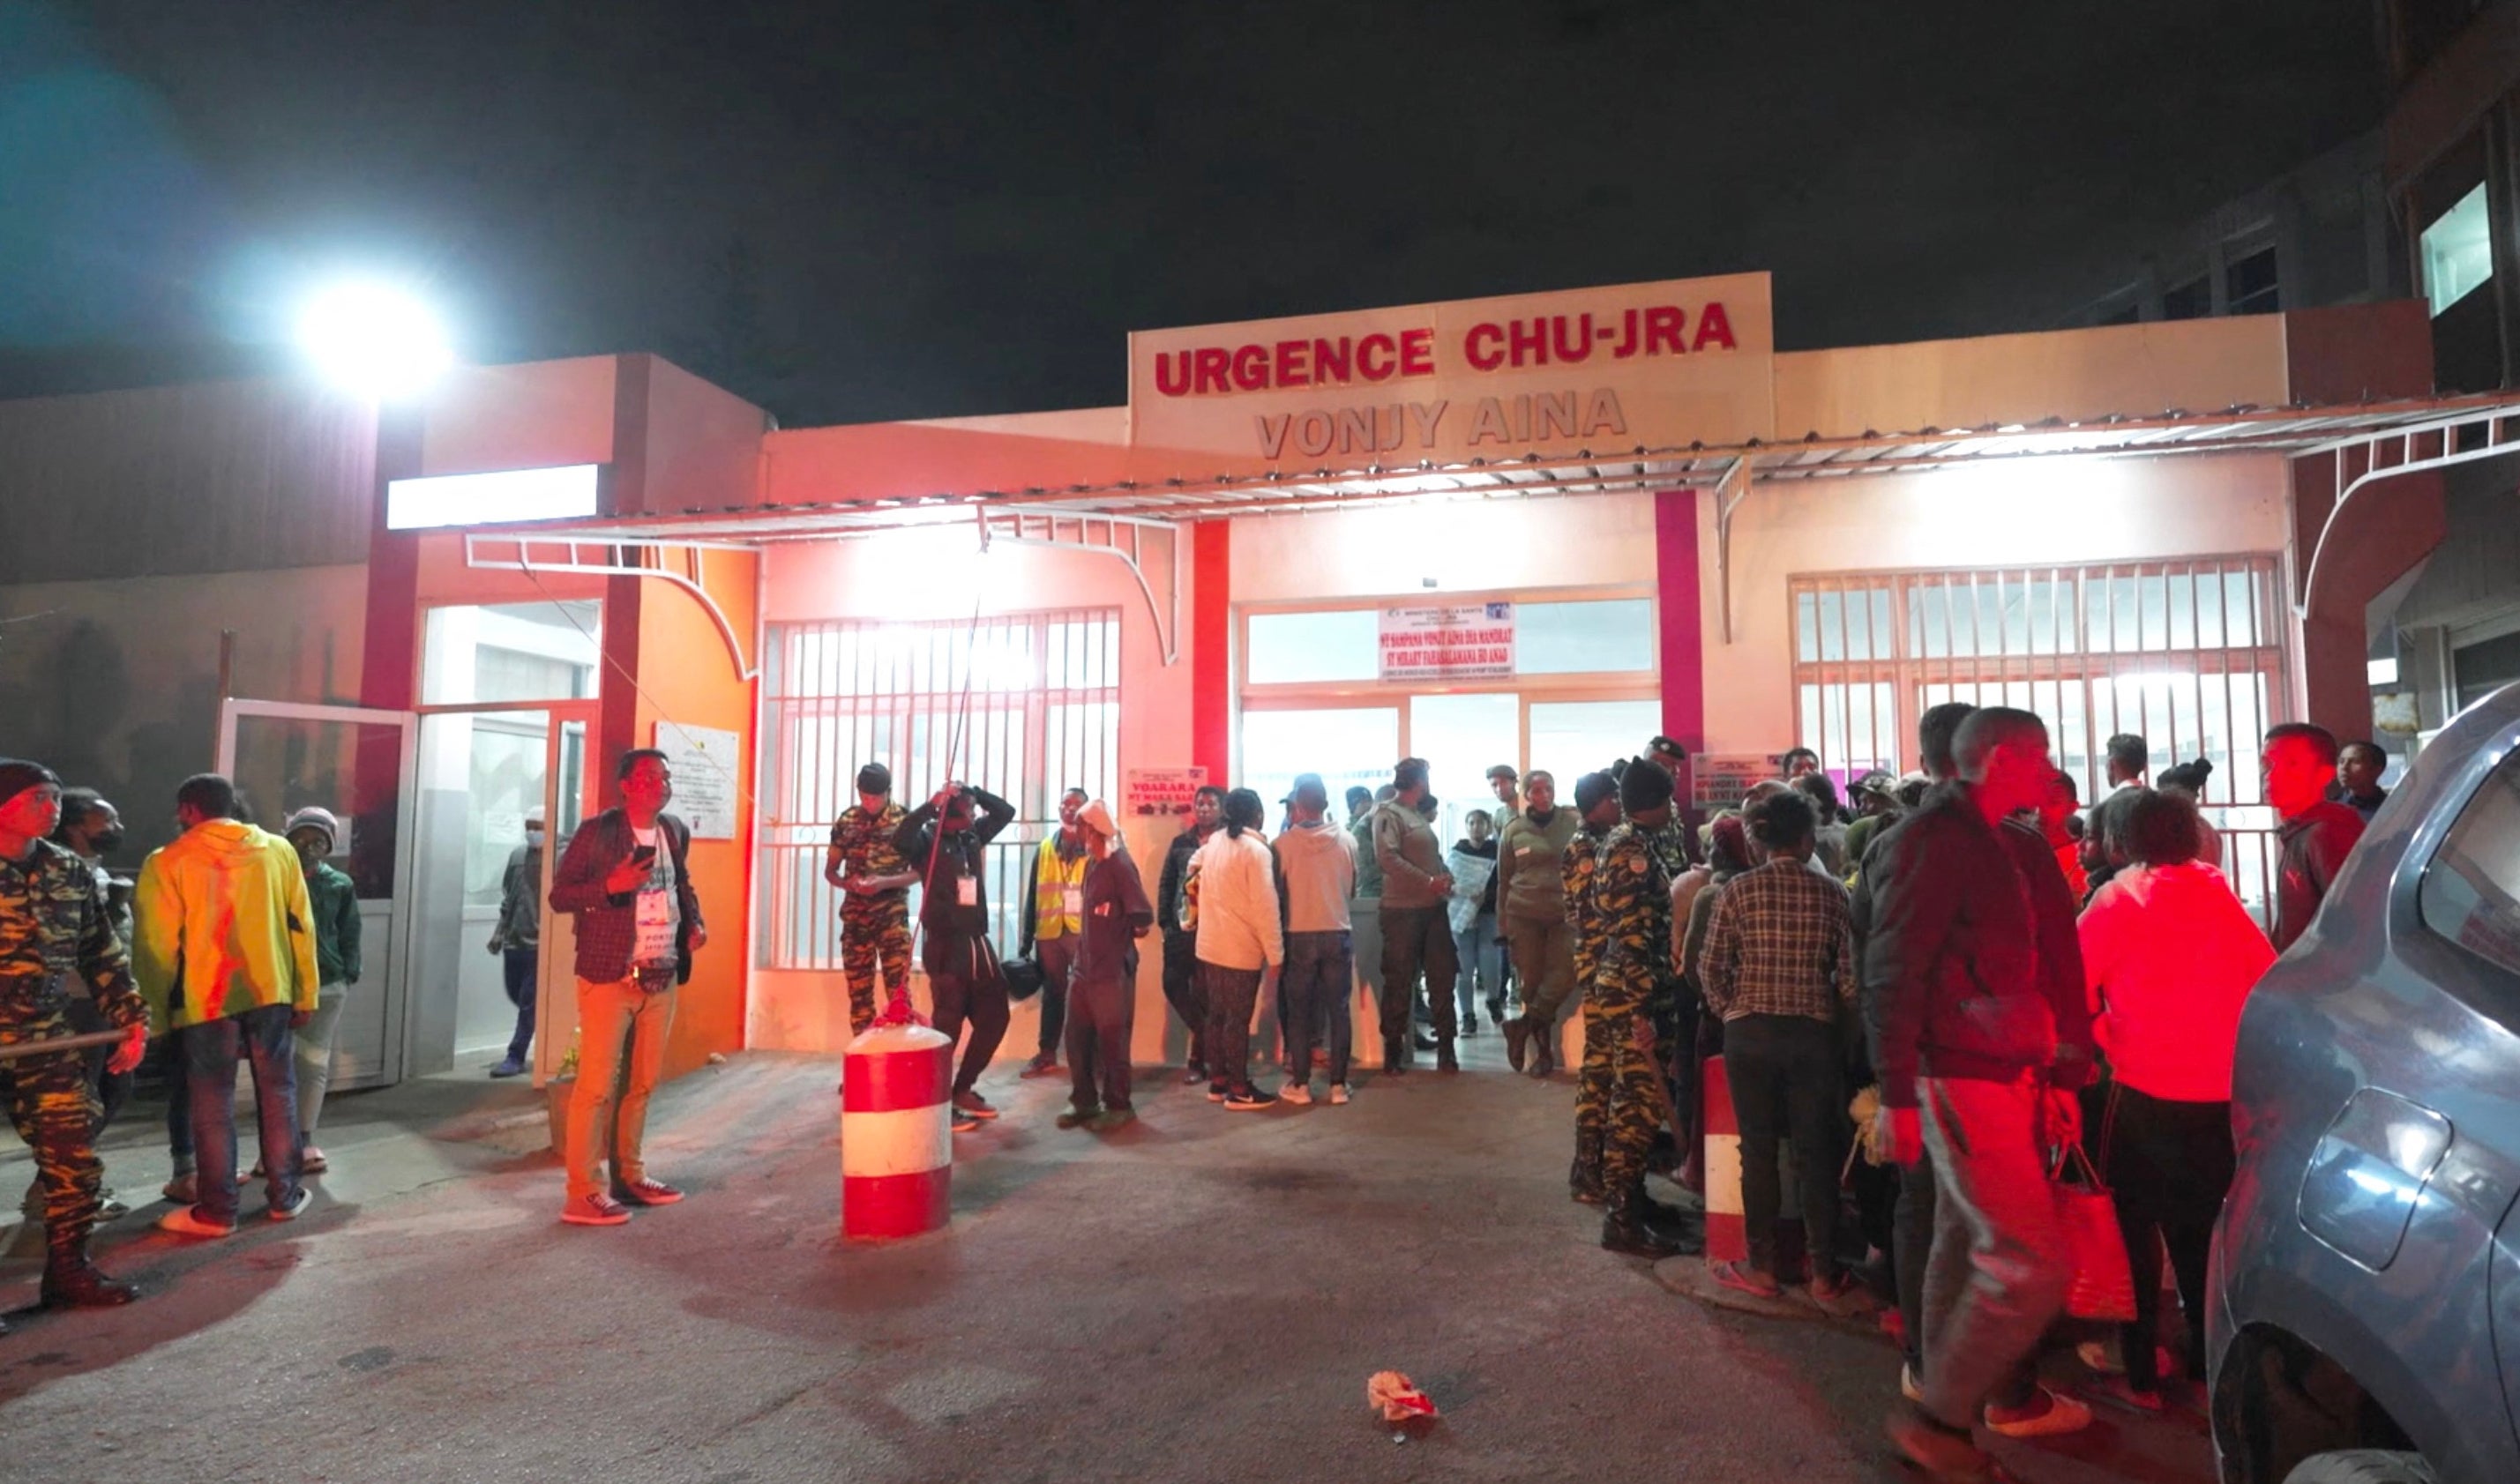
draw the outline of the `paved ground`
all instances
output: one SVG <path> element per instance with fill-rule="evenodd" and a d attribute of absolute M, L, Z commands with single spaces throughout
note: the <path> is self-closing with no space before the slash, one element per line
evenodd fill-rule
<path fill-rule="evenodd" d="M 227 1243 L 181 1244 L 149 1229 L 153 1203 L 111 1233 L 105 1260 L 151 1290 L 142 1304 L 106 1314 L 18 1314 L 0 1351 L 0 1480 L 992 1481 L 1791 1480 L 1814 1483 L 1903 1478 L 1875 1441 L 1896 1360 L 1877 1336 L 1708 1310 L 1658 1285 L 1646 1264 L 1599 1251 L 1595 1216 L 1563 1195 L 1573 1088 L 1506 1074 L 1490 1038 L 1462 1076 L 1369 1085 L 1352 1105 L 1229 1115 L 1150 1070 L 1138 1127 L 1106 1142 L 1051 1128 L 1061 1090 L 992 1074 L 1005 1119 L 961 1142 L 952 1231 L 878 1250 L 838 1245 L 833 1062 L 754 1055 L 682 1080 L 658 1100 L 652 1163 L 693 1197 L 615 1232 L 564 1229 L 537 1096 L 516 1085 L 439 1078 L 336 1102 L 323 1141 L 336 1165 L 310 1217 L 286 1228 L 252 1219 Z M 2182 1484 L 2211 1477 L 2200 1428 L 2106 1419 L 2084 1436 L 2007 1455 L 2037 1484 L 2117 1479 Z M 1414 1374 L 1446 1413 L 1426 1437 L 1399 1445 L 1364 1410 L 1366 1376 L 1387 1367 Z M 153 1194 L 164 1160 L 145 1114 L 112 1141 L 114 1183 Z M 32 1302 L 33 1266 L 0 1265 L 0 1306 Z M 0 1155 L 0 1192 L 15 1196 L 25 1155 Z"/>

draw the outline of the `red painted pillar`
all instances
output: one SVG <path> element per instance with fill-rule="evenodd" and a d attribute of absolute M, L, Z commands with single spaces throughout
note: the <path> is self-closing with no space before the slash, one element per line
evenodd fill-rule
<path fill-rule="evenodd" d="M 1693 757 L 1703 746 L 1705 715 L 1703 637 L 1699 550 L 1699 491 L 1685 489 L 1656 492 L 1654 497 L 1659 659 L 1663 733 L 1686 744 Z"/>
<path fill-rule="evenodd" d="M 1222 786 L 1229 778 L 1231 750 L 1231 521 L 1222 518 L 1197 521 L 1192 526 L 1192 593 L 1191 649 L 1192 678 L 1192 764 L 1207 769 L 1210 781 Z"/>
<path fill-rule="evenodd" d="M 377 422 L 371 537 L 369 542 L 360 685 L 360 704 L 377 710 L 410 710 L 418 701 L 420 605 L 418 583 L 421 535 L 387 530 L 386 490 L 393 480 L 418 476 L 423 471 L 423 417 L 415 408 L 380 408 Z"/>

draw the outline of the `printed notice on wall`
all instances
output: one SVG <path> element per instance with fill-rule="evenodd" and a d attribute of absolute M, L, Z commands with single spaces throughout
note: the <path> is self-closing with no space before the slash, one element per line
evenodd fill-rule
<path fill-rule="evenodd" d="M 1208 783 L 1208 770 L 1203 767 L 1178 767 L 1174 768 L 1132 768 L 1125 771 L 1124 813 L 1135 816 L 1179 816 L 1192 812 L 1196 791 Z"/>
<path fill-rule="evenodd" d="M 1701 810 L 1737 808 L 1748 789 L 1759 782 L 1782 779 L 1782 754 L 1700 754 L 1689 759 L 1692 807 Z"/>
<path fill-rule="evenodd" d="M 687 823 L 695 839 L 729 840 L 734 839 L 740 773 L 738 754 L 741 740 L 738 732 L 693 727 L 659 719 L 655 727 L 654 745 L 665 753 L 672 780 L 672 798 L 666 809 Z"/>
<path fill-rule="evenodd" d="M 1384 682 L 1505 679 L 1514 675 L 1515 618 L 1512 603 L 1389 607 L 1379 610 L 1379 676 Z"/>

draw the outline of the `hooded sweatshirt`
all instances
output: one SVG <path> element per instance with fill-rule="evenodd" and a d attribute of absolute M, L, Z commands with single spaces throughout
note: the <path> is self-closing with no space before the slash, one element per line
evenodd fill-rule
<path fill-rule="evenodd" d="M 233 1016 L 255 1009 L 285 1005 L 309 1013 L 317 1008 L 320 979 L 311 907 L 303 870 L 293 847 L 284 838 L 233 819 L 203 821 L 146 859 L 135 886 L 135 971 L 157 1026 L 182 1028 Z"/>
<path fill-rule="evenodd" d="M 1346 830 L 1323 820 L 1291 826 L 1273 842 L 1278 886 L 1284 913 L 1286 932 L 1351 931 L 1349 901 L 1354 892 L 1357 871 L 1354 843 Z"/>
<path fill-rule="evenodd" d="M 2099 889 L 2077 922 L 2095 1033 L 2118 1080 L 2152 1097 L 2169 1101 L 2217 1102 L 2229 1101 L 2237 1032 L 2245 999 L 2275 956 L 2272 945 L 2220 872 L 2200 861 L 2176 866 L 2128 868 Z"/>

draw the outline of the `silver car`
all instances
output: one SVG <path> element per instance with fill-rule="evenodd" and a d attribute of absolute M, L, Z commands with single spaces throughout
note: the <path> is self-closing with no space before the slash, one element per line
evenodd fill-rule
<path fill-rule="evenodd" d="M 2212 1426 L 2223 1478 L 2230 1484 L 2404 1484 L 2408 1481 L 2520 1482 L 2520 687 L 2511 687 L 2462 712 L 2420 756 L 2343 869 L 2312 930 L 2266 975 L 2246 1006 L 2235 1061 L 2233 1118 L 2239 1169 L 2216 1234 L 2208 1316 Z"/>

